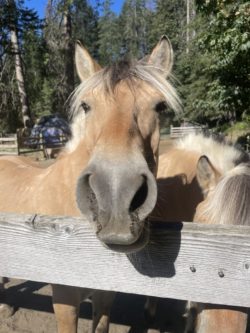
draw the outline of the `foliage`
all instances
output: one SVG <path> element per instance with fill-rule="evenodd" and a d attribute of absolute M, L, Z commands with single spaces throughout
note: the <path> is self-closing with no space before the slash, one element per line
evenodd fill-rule
<path fill-rule="evenodd" d="M 21 124 L 20 117 L 21 108 L 16 83 L 14 58 L 10 48 L 10 25 L 15 24 L 17 28 L 30 106 L 34 118 L 57 112 L 64 115 L 69 93 L 79 81 L 69 68 L 73 60 L 74 42 L 79 39 L 101 65 L 105 65 L 123 56 L 142 58 L 150 51 L 164 33 L 168 35 L 173 45 L 175 56 L 174 72 L 179 82 L 178 88 L 183 101 L 185 118 L 225 130 L 232 125 L 250 127 L 249 97 L 250 93 L 249 76 L 250 54 L 250 2 L 243 0 L 125 0 L 120 15 L 112 11 L 112 0 L 96 1 L 96 7 L 91 6 L 89 0 L 47 0 L 47 8 L 45 20 L 41 21 L 33 10 L 28 10 L 24 5 L 24 0 L 15 0 L 16 9 L 10 5 L 12 0 L 0 0 L 0 130 L 14 131 Z M 187 27 L 187 3 L 190 7 L 190 25 Z M 66 13 L 68 20 L 68 35 L 65 29 L 64 20 Z"/>
<path fill-rule="evenodd" d="M 10 32 L 14 29 L 20 42 L 19 43 L 19 48 L 20 58 L 22 59 L 24 52 L 24 43 L 25 35 L 28 36 L 28 32 L 33 31 L 35 35 L 41 27 L 41 22 L 38 18 L 37 14 L 32 10 L 25 8 L 23 0 L 19 0 L 15 2 L 10 0 L 1 0 L 0 13 L 0 33 L 1 37 L 0 48 L 0 94 L 1 92 L 0 113 L 1 124 L 0 126 L 3 131 L 15 131 L 16 127 L 20 127 L 21 123 L 21 108 L 15 75 L 15 63 L 14 59 L 15 55 L 12 49 L 10 37 Z M 25 62 L 23 62 L 23 66 L 25 67 Z"/>
<path fill-rule="evenodd" d="M 174 0 L 170 0 L 166 1 L 162 0 L 154 1 L 155 10 L 152 13 L 151 23 L 150 28 L 149 36 L 150 48 L 152 48 L 162 35 L 167 35 L 171 41 L 176 54 L 181 52 L 185 47 L 185 31 L 184 29 L 186 25 L 185 17 L 186 13 L 185 1 L 183 0 L 178 1 Z"/>
<path fill-rule="evenodd" d="M 189 73 L 184 80 L 184 87 L 181 89 L 185 97 L 185 103 L 188 116 L 207 122 L 212 126 L 216 124 L 230 121 L 234 122 L 241 119 L 244 114 L 249 114 L 249 95 L 250 91 L 249 80 L 250 50 L 250 3 L 245 1 L 203 1 L 199 0 L 197 4 L 199 16 L 196 23 L 197 35 L 193 43 L 191 52 L 187 55 L 183 55 L 181 63 L 186 65 L 189 69 Z"/>
<path fill-rule="evenodd" d="M 24 49 L 23 57 L 23 61 L 25 65 L 25 72 L 27 91 L 29 98 L 30 106 L 33 115 L 38 116 L 44 112 L 44 106 L 42 102 L 43 98 L 43 83 L 45 79 L 45 70 L 44 66 L 45 58 L 45 48 L 44 41 L 36 31 L 29 29 L 24 33 L 23 40 L 23 51 Z"/>
<path fill-rule="evenodd" d="M 82 41 L 84 45 L 94 57 L 98 58 L 98 13 L 96 8 L 93 8 L 89 5 L 87 0 L 73 0 L 71 6 L 72 31 L 72 38 L 74 41 L 78 40 Z"/>
<path fill-rule="evenodd" d="M 146 0 L 125 0 L 120 16 L 119 20 L 119 24 L 121 31 L 121 43 L 122 41 L 121 49 L 121 53 L 126 55 L 132 58 L 141 58 L 148 53 L 148 31 L 149 25 L 147 25 L 150 12 L 146 5 Z"/>
<path fill-rule="evenodd" d="M 21 122 L 19 117 L 20 105 L 17 88 L 15 80 L 15 75 L 13 75 L 14 67 L 13 61 L 9 56 L 5 56 L 4 60 L 2 60 L 1 67 L 0 95 L 1 96 L 0 101 L 0 131 L 3 132 L 11 132 L 11 133 L 15 132 L 16 128 L 20 126 Z"/>
<path fill-rule="evenodd" d="M 106 65 L 114 61 L 118 58 L 120 54 L 121 44 L 121 34 L 120 34 L 118 18 L 114 12 L 111 9 L 112 2 L 109 0 L 105 0 L 102 4 L 102 14 L 99 20 L 99 25 L 98 23 L 99 31 L 98 37 L 99 47 L 99 60 L 102 65 Z"/>

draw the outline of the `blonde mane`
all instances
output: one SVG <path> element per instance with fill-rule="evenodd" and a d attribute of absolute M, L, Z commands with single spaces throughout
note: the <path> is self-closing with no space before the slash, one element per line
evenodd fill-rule
<path fill-rule="evenodd" d="M 218 171 L 224 174 L 233 168 L 238 164 L 247 160 L 248 159 L 247 154 L 242 151 L 236 147 L 225 142 L 226 141 L 220 140 L 214 136 L 206 136 L 203 134 L 196 134 L 194 133 L 187 136 L 182 139 L 178 140 L 176 144 L 177 148 L 196 152 L 202 155 L 206 155 L 214 166 L 216 167 Z"/>
<path fill-rule="evenodd" d="M 72 119 L 71 129 L 72 133 L 72 138 L 68 143 L 66 147 L 66 151 L 73 151 L 84 136 L 85 122 L 85 114 L 81 107 L 82 99 L 86 92 L 94 90 L 101 87 L 106 94 L 110 96 L 114 96 L 117 84 L 122 81 L 126 81 L 131 90 L 136 89 L 135 82 L 141 80 L 153 87 L 163 95 L 167 104 L 171 108 L 177 113 L 181 112 L 181 103 L 178 95 L 174 87 L 169 81 L 165 79 L 164 72 L 160 69 L 151 65 L 138 62 L 131 62 L 123 61 L 103 69 L 96 73 L 90 78 L 80 84 L 72 94 L 70 101 L 70 115 Z"/>
<path fill-rule="evenodd" d="M 248 154 L 229 144 L 217 141 L 212 137 L 206 137 L 203 135 L 192 134 L 179 141 L 176 146 L 181 149 L 191 150 L 207 156 L 216 169 L 222 174 L 221 178 L 218 183 L 209 194 L 207 200 L 204 202 L 202 214 L 210 223 L 231 224 L 250 225 L 250 158 Z"/>
<path fill-rule="evenodd" d="M 217 220 L 221 224 L 229 224 L 250 225 L 250 163 L 240 164 L 228 172 L 221 180 L 212 192 L 209 199 L 204 207 L 204 213 L 209 219 L 213 223 L 218 223 Z"/>

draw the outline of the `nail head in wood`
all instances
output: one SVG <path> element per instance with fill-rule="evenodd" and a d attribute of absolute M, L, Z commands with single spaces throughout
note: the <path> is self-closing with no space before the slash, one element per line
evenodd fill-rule
<path fill-rule="evenodd" d="M 191 265 L 190 268 L 191 272 L 194 273 L 196 272 L 196 269 L 194 265 Z"/>
<path fill-rule="evenodd" d="M 219 277 L 222 278 L 226 275 L 224 273 L 223 270 L 219 270 L 218 273 Z"/>

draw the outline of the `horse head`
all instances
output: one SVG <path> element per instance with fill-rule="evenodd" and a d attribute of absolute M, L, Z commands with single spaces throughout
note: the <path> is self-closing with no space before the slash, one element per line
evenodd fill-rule
<path fill-rule="evenodd" d="M 163 36 L 149 57 L 141 62 L 129 61 L 121 61 L 103 69 L 93 60 L 88 51 L 78 43 L 76 47 L 76 65 L 78 74 L 82 82 L 73 97 L 72 105 L 77 118 L 82 119 L 82 127 L 83 137 L 80 143 L 87 149 L 89 156 L 89 161 L 78 180 L 77 189 L 77 201 L 80 211 L 96 226 L 96 234 L 100 241 L 113 250 L 124 251 L 135 251 L 143 247 L 148 242 L 148 230 L 145 224 L 145 219 L 154 208 L 157 197 L 156 177 L 158 159 L 159 133 L 159 124 L 158 113 L 164 110 L 168 105 L 177 111 L 179 107 L 179 99 L 174 89 L 166 79 L 172 68 L 172 50 L 169 40 Z"/>
<path fill-rule="evenodd" d="M 250 209 L 249 205 L 250 197 L 250 164 L 248 155 L 241 153 L 239 161 L 234 161 L 235 164 L 228 170 L 220 170 L 214 166 L 207 156 L 201 156 L 197 165 L 197 178 L 199 185 L 203 192 L 204 196 L 204 200 L 197 206 L 194 220 L 205 223 L 220 224 L 232 224 L 249 225 Z M 232 149 L 229 145 L 226 149 Z M 239 153 L 236 149 L 234 153 Z"/>

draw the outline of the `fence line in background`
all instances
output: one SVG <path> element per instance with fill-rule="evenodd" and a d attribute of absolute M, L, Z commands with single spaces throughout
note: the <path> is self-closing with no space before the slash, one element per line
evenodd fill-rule
<path fill-rule="evenodd" d="M 15 155 L 17 154 L 17 135 L 15 134 L 10 134 L 6 137 L 0 136 L 0 155 L 4 154 Z"/>
<path fill-rule="evenodd" d="M 22 131 L 18 129 L 17 134 L 8 134 L 8 136 L 0 136 L 0 155 L 21 155 L 33 153 L 38 152 L 42 152 L 45 158 L 50 158 L 51 150 L 60 150 L 65 144 L 67 140 L 65 136 L 60 136 L 55 138 L 57 142 L 56 143 L 50 142 L 52 143 L 47 143 L 41 134 L 39 137 L 31 137 L 22 135 Z M 53 141 L 53 137 L 51 135 L 50 139 Z"/>
<path fill-rule="evenodd" d="M 175 127 L 171 125 L 170 128 L 170 138 L 179 138 L 188 134 L 193 133 L 201 133 L 206 129 L 208 129 L 204 126 L 187 126 Z"/>

